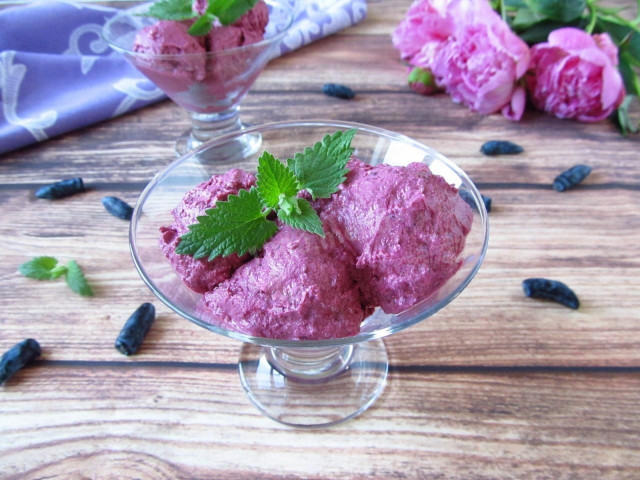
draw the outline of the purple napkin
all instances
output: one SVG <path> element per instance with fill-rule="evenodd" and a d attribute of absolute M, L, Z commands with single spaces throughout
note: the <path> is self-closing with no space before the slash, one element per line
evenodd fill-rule
<path fill-rule="evenodd" d="M 45 1 L 0 10 L 0 97 L 2 104 L 0 115 L 0 154 L 149 105 L 165 98 L 164 94 L 102 40 L 100 32 L 103 24 L 116 13 L 116 9 L 84 4 Z M 280 43 L 278 56 L 361 21 L 366 16 L 366 0 L 287 0 L 294 10 L 294 24 Z"/>

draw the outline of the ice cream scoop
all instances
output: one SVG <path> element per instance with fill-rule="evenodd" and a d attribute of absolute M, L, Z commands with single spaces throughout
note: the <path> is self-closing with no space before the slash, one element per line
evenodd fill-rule
<path fill-rule="evenodd" d="M 174 220 L 171 226 L 161 227 L 161 245 L 164 253 L 171 263 L 175 271 L 180 275 L 187 286 L 198 293 L 203 293 L 212 289 L 221 282 L 229 278 L 234 270 L 247 260 L 249 256 L 239 257 L 234 254 L 227 257 L 219 257 L 211 261 L 204 258 L 195 260 L 192 256 L 175 254 L 175 250 L 180 241 L 180 236 L 188 231 L 188 226 L 197 222 L 197 217 L 204 214 L 207 209 L 214 208 L 217 201 L 225 201 L 229 195 L 236 194 L 241 188 L 248 189 L 255 183 L 255 176 L 239 169 L 232 169 L 222 175 L 214 175 L 207 181 L 200 184 L 187 192 L 180 203 L 172 212 Z"/>
<path fill-rule="evenodd" d="M 363 292 L 365 304 L 380 306 L 387 313 L 399 313 L 422 301 L 435 291 L 458 270 L 460 263 L 458 257 L 464 246 L 466 236 L 470 230 L 473 217 L 470 206 L 458 195 L 458 191 L 441 177 L 433 174 L 424 163 L 412 163 L 405 167 L 384 165 L 372 166 L 353 158 L 348 165 L 350 171 L 345 181 L 329 201 L 320 202 L 321 217 L 327 228 L 340 233 L 347 248 L 352 248 L 356 256 L 356 277 Z"/>
<path fill-rule="evenodd" d="M 297 340 L 337 338 L 356 335 L 367 313 L 361 306 L 359 290 L 349 271 L 355 260 L 344 248 L 331 232 L 326 232 L 325 238 L 304 231 L 285 226 L 264 246 L 263 254 L 254 258 L 236 270 L 232 277 L 204 296 L 202 300 L 202 315 L 223 327 L 260 337 Z"/>

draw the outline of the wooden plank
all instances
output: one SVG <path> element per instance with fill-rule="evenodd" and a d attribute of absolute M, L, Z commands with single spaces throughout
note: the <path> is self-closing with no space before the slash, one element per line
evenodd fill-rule
<path fill-rule="evenodd" d="M 212 474 L 218 479 L 289 478 L 338 479 L 386 478 L 505 479 L 511 478 L 586 479 L 631 479 L 640 476 L 640 421 L 635 408 L 640 400 L 640 377 L 636 374 L 570 374 L 502 373 L 486 374 L 393 372 L 385 393 L 372 408 L 356 420 L 328 429 L 305 431 L 286 428 L 261 416 L 244 396 L 235 371 L 229 369 L 183 368 L 138 368 L 82 367 L 39 364 L 20 373 L 6 388 L 0 408 L 3 420 L 0 429 L 0 451 L 4 479 L 69 478 L 207 478 Z"/>
<path fill-rule="evenodd" d="M 636 206 L 640 191 L 614 189 L 606 193 L 607 203 L 602 203 L 603 191 L 586 188 L 563 194 L 545 190 L 485 190 L 494 200 L 490 246 L 485 263 L 467 290 L 446 309 L 407 332 L 388 339 L 395 364 L 531 365 L 640 365 L 640 330 L 637 313 L 640 285 L 637 281 L 640 264 L 640 248 L 636 240 L 640 221 L 640 212 Z M 34 336 L 47 346 L 50 359 L 108 360 L 120 357 L 111 346 L 126 317 L 143 301 L 153 301 L 158 307 L 160 316 L 142 352 L 145 359 L 173 359 L 235 362 L 238 345 L 188 323 L 167 309 L 146 288 L 134 268 L 128 250 L 128 224 L 105 213 L 99 199 L 104 195 L 117 195 L 133 203 L 133 192 L 92 191 L 63 201 L 51 202 L 30 198 L 26 192 L 0 193 L 5 212 L 0 241 L 13 247 L 4 252 L 0 270 L 0 298 L 4 299 L 2 322 L 5 348 L 27 336 Z M 74 257 L 83 267 L 98 296 L 91 299 L 81 298 L 69 291 L 62 280 L 47 283 L 24 278 L 17 273 L 17 266 L 31 257 L 51 254 L 65 262 Z M 558 305 L 524 298 L 520 284 L 525 277 L 543 276 L 560 279 L 574 288 L 583 303 L 575 312 Z M 36 217 L 27 212 L 43 212 Z M 17 292 L 21 301 L 14 301 Z"/>

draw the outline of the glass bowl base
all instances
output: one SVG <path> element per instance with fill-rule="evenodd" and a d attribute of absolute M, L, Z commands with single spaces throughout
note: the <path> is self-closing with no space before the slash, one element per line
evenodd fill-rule
<path fill-rule="evenodd" d="M 388 373 L 388 359 L 383 340 L 373 340 L 356 344 L 339 347 L 297 348 L 264 347 L 252 344 L 244 344 L 240 352 L 239 371 L 241 381 L 247 395 L 254 405 L 266 416 L 285 425 L 310 428 L 331 426 L 353 418 L 371 406 L 383 391 Z"/>
<path fill-rule="evenodd" d="M 241 136 L 233 140 L 216 147 L 206 148 L 196 154 L 197 158 L 203 161 L 216 163 L 233 162 L 240 158 L 246 158 L 258 152 L 262 144 L 262 137 L 258 132 Z M 206 142 L 199 140 L 192 135 L 192 130 L 188 129 L 176 140 L 175 149 L 176 156 L 181 156 L 193 151 L 203 145 Z M 243 124 L 241 130 L 249 126 Z M 221 134 L 227 133 L 223 131 Z"/>

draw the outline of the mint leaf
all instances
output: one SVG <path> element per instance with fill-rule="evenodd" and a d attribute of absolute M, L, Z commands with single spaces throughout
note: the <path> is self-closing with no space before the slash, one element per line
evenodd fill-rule
<path fill-rule="evenodd" d="M 295 175 L 292 170 L 273 156 L 269 152 L 265 151 L 259 159 L 257 169 L 256 182 L 257 192 L 265 207 L 274 208 L 279 206 L 281 196 L 290 197 L 295 197 L 299 191 L 298 182 Z"/>
<path fill-rule="evenodd" d="M 217 202 L 215 207 L 206 211 L 206 215 L 198 217 L 198 223 L 189 226 L 190 231 L 183 235 L 175 253 L 191 255 L 196 259 L 206 257 L 211 260 L 218 256 L 227 256 L 233 253 L 240 255 L 250 252 L 254 252 L 276 233 L 278 227 L 273 221 L 268 220 L 256 188 L 249 190 L 239 190 L 238 195 L 230 195 L 226 202 Z"/>
<path fill-rule="evenodd" d="M 207 12 L 200 17 L 192 24 L 188 30 L 188 33 L 193 36 L 202 36 L 208 34 L 212 27 L 215 20 L 215 16 Z"/>
<path fill-rule="evenodd" d="M 83 296 L 93 296 L 94 294 L 85 277 L 80 267 L 75 260 L 70 260 L 66 266 L 66 281 L 68 286 L 75 292 Z"/>
<path fill-rule="evenodd" d="M 149 10 L 141 15 L 155 18 L 163 20 L 171 20 L 180 21 L 190 19 L 196 16 L 192 9 L 192 4 L 191 0 L 161 0 L 150 6 Z"/>
<path fill-rule="evenodd" d="M 37 257 L 19 266 L 19 272 L 24 276 L 40 280 L 52 280 L 61 276 L 67 271 L 66 267 L 57 265 L 58 261 L 56 258 L 47 256 L 40 256 L 42 257 Z"/>
<path fill-rule="evenodd" d="M 226 4 L 218 10 L 217 17 L 222 25 L 229 25 L 235 22 L 243 15 L 250 10 L 257 4 L 258 0 L 222 0 L 217 3 Z"/>
<path fill-rule="evenodd" d="M 351 142 L 356 131 L 352 129 L 345 132 L 338 131 L 331 135 L 326 135 L 321 142 L 317 142 L 312 148 L 306 147 L 303 152 L 295 154 L 294 159 L 287 159 L 287 165 L 294 173 L 298 180 L 300 187 L 310 192 L 313 198 L 327 198 L 336 191 L 338 187 L 345 179 L 348 171 L 346 165 L 353 152 Z"/>
<path fill-rule="evenodd" d="M 325 237 L 321 220 L 309 202 L 303 198 L 297 198 L 296 201 L 297 205 L 287 214 L 284 208 L 278 211 L 278 218 L 284 223 L 294 228 L 303 230 Z"/>

